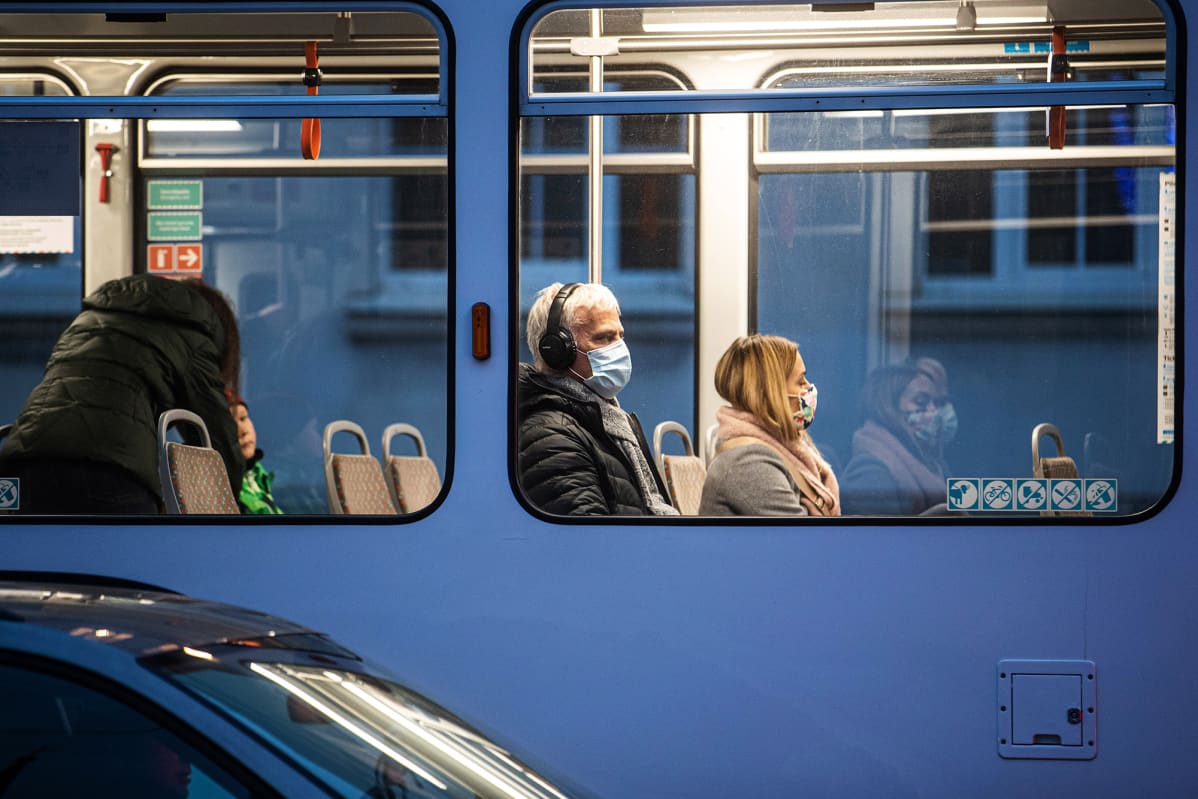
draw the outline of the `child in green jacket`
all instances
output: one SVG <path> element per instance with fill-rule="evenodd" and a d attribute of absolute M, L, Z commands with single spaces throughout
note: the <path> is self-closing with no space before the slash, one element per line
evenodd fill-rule
<path fill-rule="evenodd" d="M 248 413 L 248 407 L 243 399 L 231 390 L 226 388 L 225 393 L 229 403 L 229 409 L 237 425 L 239 446 L 242 455 L 246 460 L 246 469 L 237 502 L 243 514 L 283 514 L 270 492 L 274 474 L 265 470 L 261 463 L 263 453 L 257 446 L 255 429 Z"/>

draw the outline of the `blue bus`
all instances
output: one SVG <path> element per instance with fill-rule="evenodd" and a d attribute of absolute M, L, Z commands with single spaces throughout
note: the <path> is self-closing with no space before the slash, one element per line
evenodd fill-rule
<path fill-rule="evenodd" d="M 1184 325 L 1189 129 L 1188 31 L 1195 0 L 826 0 L 809 4 L 569 0 L 258 2 L 10 2 L 0 9 L 0 148 L 5 188 L 0 226 L 0 425 L 17 421 L 57 339 L 95 288 L 123 276 L 200 277 L 233 301 L 242 339 L 241 387 L 284 515 L 25 516 L 16 485 L 0 472 L 0 569 L 85 572 L 142 581 L 305 620 L 367 656 L 601 796 L 1191 796 L 1198 777 L 1186 720 L 1198 707 L 1186 670 L 1198 654 L 1192 527 L 1198 485 L 1184 476 Z M 547 512 L 524 493 L 517 468 L 517 366 L 534 360 L 524 333 L 530 306 L 547 285 L 602 282 L 617 296 L 634 371 L 618 403 L 641 419 L 677 517 L 572 517 Z M 717 363 L 737 337 L 761 333 L 796 341 L 821 402 L 809 436 L 840 481 L 840 517 L 701 516 L 693 498 L 716 455 Z M 905 367 L 928 375 L 956 420 L 936 446 L 936 513 L 878 511 L 851 481 L 876 379 Z M 342 454 L 371 455 L 386 481 L 406 458 L 424 468 L 422 490 L 391 487 L 381 506 L 359 514 L 338 493 L 331 463 Z"/>

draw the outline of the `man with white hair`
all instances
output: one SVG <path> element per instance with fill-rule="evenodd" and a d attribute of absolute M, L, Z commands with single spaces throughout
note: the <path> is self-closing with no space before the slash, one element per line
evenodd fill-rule
<path fill-rule="evenodd" d="M 618 302 L 608 287 L 594 283 L 554 283 L 539 292 L 528 316 L 527 337 L 536 365 L 520 364 L 518 391 L 518 467 L 520 484 L 528 500 L 545 512 L 562 515 L 676 515 L 653 464 L 643 432 L 635 416 L 624 411 L 614 398 L 631 377 L 631 360 L 623 335 Z"/>

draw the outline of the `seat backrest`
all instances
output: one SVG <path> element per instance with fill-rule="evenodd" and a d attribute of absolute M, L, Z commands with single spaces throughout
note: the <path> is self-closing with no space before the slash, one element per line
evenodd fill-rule
<path fill-rule="evenodd" d="M 380 464 L 370 453 L 365 433 L 359 425 L 347 420 L 336 420 L 325 426 L 323 436 L 323 451 L 329 512 L 334 514 L 355 515 L 394 515 L 397 511 L 391 500 Z M 349 432 L 357 438 L 361 454 L 334 453 L 331 448 L 333 436 L 339 432 Z"/>
<path fill-rule="evenodd" d="M 1038 478 L 1055 479 L 1067 478 L 1074 479 L 1080 477 L 1075 461 L 1066 455 L 1061 434 L 1055 426 L 1049 423 L 1042 423 L 1035 426 L 1032 433 L 1032 450 L 1033 476 Z M 1040 441 L 1045 436 L 1052 438 L 1058 453 L 1054 456 L 1042 456 L 1040 450 Z M 1040 515 L 1051 516 L 1092 516 L 1090 511 L 1066 511 L 1042 510 Z"/>
<path fill-rule="evenodd" d="M 715 458 L 717 447 L 718 423 L 714 423 L 707 428 L 705 436 L 704 460 L 706 465 L 710 466 L 711 461 Z"/>
<path fill-rule="evenodd" d="M 162 413 L 158 419 L 159 475 L 166 512 L 172 514 L 239 514 L 239 509 L 230 487 L 228 474 L 222 456 L 212 448 L 209 434 L 203 421 L 198 415 L 184 409 L 172 409 Z M 168 429 L 174 424 L 188 424 L 197 429 L 202 443 L 199 447 L 168 440 Z"/>
<path fill-rule="evenodd" d="M 706 465 L 701 457 L 696 455 L 689 434 L 683 425 L 672 421 L 664 421 L 654 428 L 653 444 L 654 458 L 669 493 L 672 504 L 684 515 L 698 515 L 703 485 L 706 475 Z M 683 440 L 685 455 L 670 455 L 662 452 L 662 441 L 665 435 L 673 432 Z"/>
<path fill-rule="evenodd" d="M 402 513 L 414 513 L 433 503 L 441 489 L 441 481 L 435 464 L 428 456 L 424 440 L 418 429 L 412 425 L 404 423 L 393 423 L 385 428 L 382 439 L 383 459 L 386 469 L 387 485 L 396 508 Z M 415 456 L 391 455 L 390 445 L 393 438 L 398 435 L 403 435 L 413 439 L 418 450 Z"/>

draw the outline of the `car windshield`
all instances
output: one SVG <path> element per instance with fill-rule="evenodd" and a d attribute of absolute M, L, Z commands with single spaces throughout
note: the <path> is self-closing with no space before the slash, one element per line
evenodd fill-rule
<path fill-rule="evenodd" d="M 318 653 L 287 653 L 244 645 L 200 650 L 189 648 L 142 661 L 149 667 L 227 713 L 295 761 L 338 796 L 359 799 L 370 797 L 452 797 L 456 799 L 565 799 L 565 794 L 447 711 L 391 681 L 362 673 L 360 663 L 346 669 L 346 662 Z"/>

